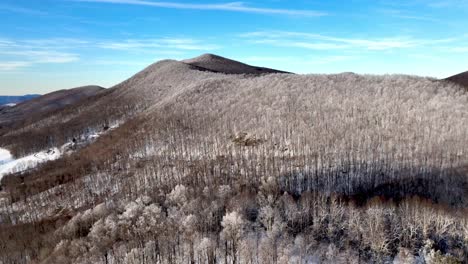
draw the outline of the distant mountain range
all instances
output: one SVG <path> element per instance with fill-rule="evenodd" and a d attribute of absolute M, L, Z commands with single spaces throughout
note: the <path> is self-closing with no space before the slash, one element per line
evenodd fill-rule
<path fill-rule="evenodd" d="M 1 105 L 12 104 L 18 104 L 18 103 L 33 99 L 34 98 L 41 96 L 42 95 L 36 94 L 27 94 L 29 95 L 17 96 L 0 96 L 0 107 Z"/>

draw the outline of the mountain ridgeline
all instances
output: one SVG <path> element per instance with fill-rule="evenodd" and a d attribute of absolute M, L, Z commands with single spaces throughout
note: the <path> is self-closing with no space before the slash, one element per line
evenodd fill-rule
<path fill-rule="evenodd" d="M 252 66 L 236 61 L 221 57 L 216 55 L 210 54 L 205 54 L 195 58 L 182 61 L 183 62 L 193 66 L 197 67 L 201 70 L 205 70 L 209 71 L 222 73 L 227 74 L 256 74 L 283 73 L 289 73 L 283 71 L 261 67 Z"/>
<path fill-rule="evenodd" d="M 468 71 L 450 77 L 445 79 L 445 80 L 459 85 L 465 87 L 465 89 L 468 89 Z"/>
<path fill-rule="evenodd" d="M 166 60 L 153 64 L 122 83 L 108 89 L 95 88 L 83 98 L 38 115 L 16 114 L 22 119 L 0 129 L 0 146 L 9 150 L 17 158 L 54 147 L 73 146 L 72 150 L 56 159 L 16 174 L 5 175 L 1 181 L 0 208 L 0 262 L 69 263 L 315 263 L 437 263 L 466 263 L 468 254 L 468 92 L 457 82 L 402 75 L 361 75 L 350 73 L 323 75 L 301 75 L 249 65 L 206 53 L 196 58 L 182 61 Z M 97 139 L 80 145 L 75 142 L 90 135 L 100 135 Z M 26 113 L 35 107 L 32 101 L 20 107 Z"/>
<path fill-rule="evenodd" d="M 67 106 L 71 106 L 82 100 L 93 96 L 101 92 L 104 88 L 97 86 L 86 86 L 65 90 L 56 91 L 42 96 L 34 97 L 27 101 L 21 102 L 10 108 L 0 113 L 0 124 L 16 121 L 17 122 L 26 118 L 30 118 L 36 115 L 42 115 L 62 109 Z"/>

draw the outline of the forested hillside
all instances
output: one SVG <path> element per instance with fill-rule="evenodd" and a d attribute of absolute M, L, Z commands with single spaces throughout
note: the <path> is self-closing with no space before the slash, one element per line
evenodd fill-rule
<path fill-rule="evenodd" d="M 267 70 L 258 72 L 249 66 L 218 57 L 203 56 L 189 61 L 162 61 L 154 64 L 122 83 L 47 116 L 28 120 L 13 129 L 5 130 L 0 139 L 0 147 L 8 149 L 18 158 L 46 149 L 72 144 L 72 148 L 59 158 L 20 173 L 5 175 L 1 181 L 0 204 L 0 263 L 346 263 L 467 263 L 468 257 L 468 92 L 457 84 L 428 78 L 399 75 L 374 76 L 348 73 L 329 75 L 299 75 Z"/>

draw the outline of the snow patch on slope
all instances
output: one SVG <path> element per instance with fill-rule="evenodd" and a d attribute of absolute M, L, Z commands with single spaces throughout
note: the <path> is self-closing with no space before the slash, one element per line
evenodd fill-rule
<path fill-rule="evenodd" d="M 109 127 L 102 131 L 91 131 L 77 139 L 75 139 L 71 142 L 65 144 L 59 148 L 54 148 L 35 153 L 15 160 L 8 149 L 0 148 L 0 181 L 4 175 L 20 173 L 34 168 L 40 164 L 59 159 L 62 155 L 70 153 L 80 147 L 93 142 L 102 135 L 118 127 L 121 124 L 118 122 L 113 124 Z"/>
<path fill-rule="evenodd" d="M 9 151 L 5 149 L 0 149 L 0 153 L 8 153 L 8 154 L 4 154 L 6 158 L 9 155 L 9 159 L 5 159 L 4 162 L 0 161 L 0 179 L 5 175 L 9 174 L 22 172 L 35 167 L 39 164 L 49 161 L 58 159 L 61 155 L 61 151 L 57 148 L 53 148 L 48 150 L 39 152 L 17 159 L 13 159 Z"/>
<path fill-rule="evenodd" d="M 8 150 L 1 148 L 0 149 L 0 166 L 4 164 L 12 161 L 13 159 L 12 155 L 11 154 Z"/>

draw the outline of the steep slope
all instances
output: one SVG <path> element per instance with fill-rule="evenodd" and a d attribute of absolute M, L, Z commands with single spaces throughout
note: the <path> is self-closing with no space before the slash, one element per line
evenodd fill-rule
<path fill-rule="evenodd" d="M 46 147 L 49 141 L 44 135 L 54 138 L 57 144 L 64 143 L 74 137 L 86 132 L 89 128 L 98 129 L 107 126 L 109 122 L 120 122 L 145 111 L 150 108 L 154 108 L 169 103 L 172 99 L 190 90 L 196 89 L 207 80 L 241 78 L 224 74 L 233 73 L 251 74 L 280 73 L 281 71 L 251 66 L 214 55 L 203 55 L 199 57 L 183 62 L 172 60 L 163 60 L 151 65 L 127 80 L 88 99 L 73 103 L 73 107 L 64 107 L 60 102 L 68 102 L 61 95 L 71 95 L 70 92 L 60 91 L 23 105 L 19 105 L 13 108 L 3 109 L 0 115 L 0 126 L 11 120 L 24 120 L 14 130 L 6 129 L 0 130 L 3 136 L 0 140 L 0 146 L 8 145 L 15 155 L 20 156 L 39 151 Z M 42 104 L 41 111 L 51 112 L 47 108 L 53 108 L 53 115 L 26 115 Z M 18 149 L 15 145 L 21 145 Z M 27 138 L 32 140 L 23 140 Z"/>
<path fill-rule="evenodd" d="M 256 74 L 283 73 L 288 73 L 283 71 L 266 68 L 253 66 L 236 61 L 219 56 L 211 54 L 205 54 L 198 57 L 182 61 L 182 62 L 198 67 L 202 70 L 206 70 L 216 72 L 228 74 Z"/>
<path fill-rule="evenodd" d="M 0 138 L 0 146 L 8 146 L 15 156 L 23 156 L 47 148 L 51 137 L 57 145 L 64 144 L 72 138 L 85 133 L 90 129 L 99 130 L 113 122 L 121 122 L 137 115 L 152 107 L 163 104 L 180 94 L 207 80 L 213 79 L 236 78 L 209 71 L 199 71 L 199 67 L 173 60 L 163 60 L 149 66 L 129 79 L 86 100 L 54 112 L 54 114 L 39 118 L 30 118 L 23 124 L 15 129 L 4 129 L 5 133 Z M 14 111 L 19 105 L 6 112 Z M 13 118 L 12 113 L 4 115 Z"/>
<path fill-rule="evenodd" d="M 465 72 L 452 76 L 445 79 L 443 80 L 449 81 L 453 83 L 455 83 L 468 89 L 468 71 L 466 72 Z"/>

